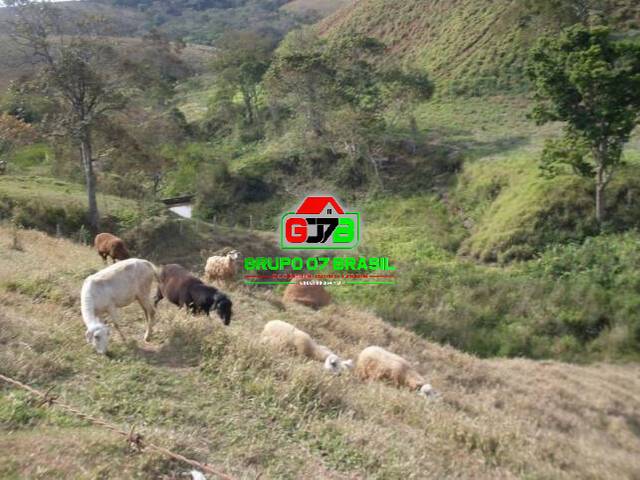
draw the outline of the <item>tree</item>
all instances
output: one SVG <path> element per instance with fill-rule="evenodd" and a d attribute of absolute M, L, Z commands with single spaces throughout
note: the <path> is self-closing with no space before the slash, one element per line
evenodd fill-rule
<path fill-rule="evenodd" d="M 532 49 L 527 72 L 533 83 L 536 103 L 532 115 L 539 125 L 551 121 L 565 122 L 563 139 L 548 141 L 542 156 L 542 167 L 548 172 L 555 173 L 560 165 L 569 165 L 575 173 L 593 178 L 595 182 L 596 219 L 601 223 L 606 220 L 605 190 L 621 161 L 623 149 L 636 125 L 640 122 L 640 46 L 621 41 L 615 41 L 606 28 L 600 27 L 589 29 L 583 26 L 575 26 L 565 31 L 559 38 L 544 38 Z"/>
<path fill-rule="evenodd" d="M 87 17 L 73 26 L 68 25 L 60 11 L 48 2 L 37 2 L 30 0 L 9 0 L 8 5 L 14 8 L 15 18 L 9 22 L 11 38 L 18 47 L 35 62 L 42 66 L 40 80 L 43 93 L 59 101 L 61 113 L 56 123 L 56 129 L 62 132 L 78 146 L 85 179 L 88 200 L 89 224 L 96 231 L 99 225 L 99 215 L 96 197 L 96 182 L 92 154 L 93 149 L 92 136 L 94 127 L 99 118 L 112 110 L 120 108 L 123 104 L 118 58 L 114 50 L 100 38 L 100 24 Z M 69 31 L 73 31 L 74 35 L 65 35 Z"/>
<path fill-rule="evenodd" d="M 352 35 L 346 38 L 328 39 L 322 38 L 311 28 L 291 32 L 279 47 L 265 79 L 265 85 L 275 111 L 286 113 L 292 121 L 290 131 L 296 131 L 311 145 L 318 144 L 344 160 L 340 166 L 353 185 L 362 183 L 371 175 L 377 184 L 381 184 L 380 161 L 383 157 L 382 141 L 387 124 L 386 113 L 391 105 L 400 110 L 410 102 L 428 99 L 433 91 L 433 85 L 424 72 L 381 65 L 380 58 L 386 47 L 376 39 L 360 35 Z"/>
<path fill-rule="evenodd" d="M 31 125 L 12 115 L 8 114 L 0 113 L 0 157 L 9 155 L 14 147 L 31 143 L 37 139 L 37 134 Z"/>
<path fill-rule="evenodd" d="M 247 124 L 252 125 L 259 120 L 259 92 L 258 87 L 262 80 L 264 75 L 269 67 L 271 56 L 275 43 L 272 39 L 267 38 L 254 32 L 244 31 L 246 32 L 230 32 L 224 35 L 217 44 L 218 51 L 213 66 L 222 85 L 220 90 L 225 90 L 225 86 L 231 87 L 240 93 L 243 101 L 245 120 Z"/>

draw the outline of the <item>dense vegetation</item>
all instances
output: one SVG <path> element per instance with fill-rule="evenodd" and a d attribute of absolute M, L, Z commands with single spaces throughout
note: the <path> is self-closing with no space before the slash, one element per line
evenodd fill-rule
<path fill-rule="evenodd" d="M 304 25 L 313 20 L 285 2 L 238 1 L 146 2 L 101 2 L 140 20 L 127 35 L 141 35 L 139 39 L 108 38 L 116 69 L 121 105 L 95 121 L 93 143 L 101 222 L 126 234 L 140 218 L 157 213 L 157 197 L 195 194 L 198 219 L 273 232 L 279 214 L 310 191 L 330 191 L 365 213 L 365 239 L 360 252 L 388 256 L 399 266 L 399 285 L 394 288 L 334 290 L 342 302 L 369 306 L 392 323 L 407 326 L 425 336 L 480 355 L 551 357 L 582 361 L 607 358 L 630 359 L 640 355 L 640 325 L 633 311 L 639 302 L 636 246 L 640 224 L 640 147 L 635 127 L 637 106 L 620 103 L 634 92 L 634 25 L 639 11 L 633 2 L 604 2 L 597 8 L 584 1 L 585 10 L 575 10 L 572 2 L 420 2 L 361 1 L 312 27 Z M 537 126 L 532 119 L 531 89 L 550 79 L 524 75 L 530 50 L 545 31 L 556 34 L 576 23 L 614 50 L 623 44 L 629 52 L 628 78 L 603 79 L 611 94 L 596 106 L 618 105 L 626 131 L 620 133 L 620 154 L 603 203 L 608 221 L 596 219 L 593 166 L 588 177 L 574 175 L 578 162 L 553 171 L 539 169 L 546 145 L 561 145 L 559 123 Z M 22 225 L 77 236 L 88 228 L 78 203 L 62 202 L 58 191 L 68 189 L 77 200 L 82 179 L 76 140 L 65 131 L 65 107 L 55 95 L 39 95 L 42 77 L 23 77 L 0 96 L 0 154 L 8 163 L 9 176 L 0 180 L 0 215 Z M 556 101 L 566 90 L 566 80 L 555 77 Z M 38 189 L 41 199 L 27 202 L 26 194 Z M 557 113 L 544 120 L 572 121 Z M 214 50 L 198 47 L 191 42 L 214 44 Z M 549 82 L 537 93 L 550 94 Z M 139 226 L 132 237 L 147 235 Z M 596 25 L 605 23 L 613 34 Z"/>

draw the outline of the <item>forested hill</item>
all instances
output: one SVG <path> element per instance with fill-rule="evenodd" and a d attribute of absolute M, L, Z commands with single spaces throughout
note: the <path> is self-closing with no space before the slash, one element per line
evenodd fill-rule
<path fill-rule="evenodd" d="M 490 93 L 510 89 L 523 89 L 522 72 L 527 50 L 541 34 L 559 32 L 562 27 L 581 22 L 586 23 L 608 24 L 614 29 L 631 35 L 640 28 L 640 2 L 632 0 L 581 1 L 479 0 L 428 1 L 420 0 L 362 0 L 354 3 L 322 21 L 320 28 L 327 36 L 344 37 L 358 33 L 378 38 L 390 49 L 386 61 L 416 62 L 454 93 L 467 93 L 466 90 L 481 88 Z M 584 3 L 585 11 L 577 9 Z"/>
<path fill-rule="evenodd" d="M 141 25 L 142 29 L 158 28 L 168 35 L 181 38 L 192 43 L 213 44 L 224 32 L 232 30 L 248 30 L 257 31 L 264 35 L 279 39 L 292 29 L 305 24 L 311 24 L 332 13 L 345 4 L 346 0 L 316 0 L 312 2 L 301 0 L 174 0 L 167 1 L 151 0 L 97 0 L 98 3 L 136 12 L 143 15 L 145 20 Z"/>
<path fill-rule="evenodd" d="M 302 25 L 312 24 L 333 13 L 341 7 L 348 4 L 349 0 L 175 0 L 168 1 L 147 0 L 93 0 L 83 1 L 56 2 L 55 6 L 71 19 L 89 15 L 102 18 L 108 23 L 112 35 L 131 37 L 143 36 L 153 30 L 158 30 L 174 39 L 181 39 L 187 42 L 208 45 L 214 44 L 225 32 L 240 30 L 258 31 L 263 35 L 279 40 L 291 30 Z M 11 9 L 0 9 L 0 33 L 2 33 L 4 21 L 11 15 Z"/>

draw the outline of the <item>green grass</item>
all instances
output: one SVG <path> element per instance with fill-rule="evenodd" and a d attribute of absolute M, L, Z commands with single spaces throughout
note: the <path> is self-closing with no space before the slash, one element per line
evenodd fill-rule
<path fill-rule="evenodd" d="M 598 234 L 598 227 L 595 221 L 593 184 L 590 180 L 573 175 L 563 175 L 550 179 L 543 177 L 538 167 L 538 155 L 523 153 L 475 162 L 468 165 L 460 176 L 454 195 L 455 201 L 472 222 L 471 233 L 464 243 L 460 252 L 486 261 L 522 259 L 530 258 L 548 245 L 581 239 Z M 630 163 L 620 169 L 607 191 L 607 206 L 610 218 L 607 228 L 613 232 L 640 227 L 640 221 L 632 194 L 640 185 L 640 173 L 632 151 L 627 157 Z"/>
<path fill-rule="evenodd" d="M 360 208 L 364 213 L 363 226 L 364 234 L 362 249 L 366 252 L 375 252 L 386 255 L 394 260 L 409 263 L 430 260 L 436 261 L 452 258 L 464 234 L 464 229 L 449 212 L 444 204 L 432 196 L 416 196 L 411 198 L 390 197 L 365 203 Z"/>
<path fill-rule="evenodd" d="M 33 175 L 18 176 L 14 175 L 0 176 L 0 218 L 12 219 L 19 225 L 55 232 L 59 224 L 65 234 L 76 233 L 86 222 L 87 200 L 83 186 L 53 178 Z M 110 195 L 98 194 L 98 207 L 106 225 L 115 222 L 114 228 L 129 228 L 137 223 L 141 213 L 138 202 Z"/>

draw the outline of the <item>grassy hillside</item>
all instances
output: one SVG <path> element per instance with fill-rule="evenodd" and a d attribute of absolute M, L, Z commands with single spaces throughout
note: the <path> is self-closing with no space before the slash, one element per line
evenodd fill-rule
<path fill-rule="evenodd" d="M 226 330 L 215 320 L 188 317 L 166 304 L 160 307 L 156 339 L 143 345 L 139 307 L 125 308 L 123 324 L 128 343 L 112 337 L 112 357 L 98 357 L 85 343 L 77 296 L 83 277 L 101 266 L 100 258 L 88 248 L 26 230 L 20 234 L 23 251 L 0 248 L 0 315 L 4 324 L 0 334 L 0 371 L 44 390 L 52 386 L 62 399 L 125 428 L 132 425 L 148 439 L 197 459 L 219 465 L 237 478 L 355 478 L 414 478 L 460 476 L 466 478 L 630 478 L 639 470 L 640 379 L 635 366 L 596 365 L 589 367 L 524 360 L 482 360 L 427 342 L 402 329 L 390 327 L 366 311 L 337 304 L 317 313 L 300 306 L 282 310 L 269 291 L 233 289 L 235 319 Z M 3 478 L 144 478 L 175 477 L 189 468 L 155 455 L 132 453 L 118 436 L 56 411 L 36 407 L 24 393 L 0 385 L 0 473 Z M 280 317 L 305 329 L 335 350 L 352 357 L 367 344 L 379 344 L 401 353 L 417 365 L 442 393 L 442 399 L 430 402 L 383 384 L 362 384 L 350 375 L 335 378 L 324 375 L 319 365 L 267 352 L 255 340 L 264 322 Z M 0 227 L 0 245 L 11 243 L 10 229 Z"/>
<path fill-rule="evenodd" d="M 0 219 L 10 219 L 19 225 L 30 228 L 36 228 L 53 233 L 59 229 L 64 235 L 74 235 L 86 224 L 86 195 L 82 185 L 47 177 L 31 175 L 18 176 L 16 175 L 0 176 Z M 98 194 L 98 202 L 105 228 L 130 228 L 138 222 L 141 216 L 141 205 L 134 201 L 111 195 Z"/>
<path fill-rule="evenodd" d="M 523 89 L 522 71 L 526 50 L 541 33 L 558 31 L 558 17 L 552 13 L 543 14 L 525 6 L 525 2 L 512 0 L 459 0 L 443 2 L 425 2 L 414 0 L 399 2 L 391 0 L 361 0 L 322 21 L 320 29 L 329 36 L 347 36 L 355 32 L 379 38 L 389 47 L 389 58 L 400 59 L 409 64 L 419 64 L 437 79 L 442 92 L 456 93 L 491 92 Z M 623 0 L 608 3 L 603 16 L 599 19 L 625 31 L 640 26 L 640 8 L 636 2 Z"/>

